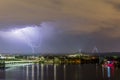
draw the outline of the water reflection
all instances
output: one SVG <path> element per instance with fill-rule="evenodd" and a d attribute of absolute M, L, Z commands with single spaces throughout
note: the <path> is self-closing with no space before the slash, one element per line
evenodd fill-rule
<path fill-rule="evenodd" d="M 37 80 L 39 80 L 39 64 L 37 64 Z"/>
<path fill-rule="evenodd" d="M 29 80 L 29 66 L 26 66 L 26 80 Z"/>
<path fill-rule="evenodd" d="M 64 80 L 66 80 L 66 65 L 64 63 Z"/>
<path fill-rule="evenodd" d="M 0 70 L 0 80 L 3 79 L 5 79 L 5 70 Z"/>
<path fill-rule="evenodd" d="M 102 67 L 102 70 L 103 78 L 107 78 L 106 77 L 110 80 L 113 79 L 115 74 L 114 75 L 115 71 L 115 67 Z"/>
<path fill-rule="evenodd" d="M 46 80 L 48 80 L 48 65 L 46 65 Z"/>
<path fill-rule="evenodd" d="M 54 80 L 56 80 L 56 63 L 54 66 Z"/>
<path fill-rule="evenodd" d="M 34 80 L 34 65 L 32 65 L 32 80 Z"/>
<path fill-rule="evenodd" d="M 44 72 L 44 66 L 45 65 L 41 64 L 41 80 L 43 80 Z"/>
<path fill-rule="evenodd" d="M 50 65 L 44 64 L 35 64 L 33 65 L 29 65 L 21 67 L 17 67 L 9 70 L 10 71 L 6 71 L 0 72 L 0 80 L 2 79 L 5 80 L 118 80 L 120 79 L 119 77 L 120 71 L 119 67 L 117 70 L 114 66 L 113 68 L 111 67 L 101 67 L 100 65 L 90 64 L 78 65 L 66 64 L 60 65 L 54 64 Z"/>
<path fill-rule="evenodd" d="M 111 76 L 110 67 L 107 67 L 107 77 L 110 78 Z"/>
<path fill-rule="evenodd" d="M 25 68 L 26 72 L 26 80 L 35 80 L 40 80 L 39 78 L 40 76 L 41 73 L 41 77 L 41 80 L 42 80 L 43 80 L 43 64 L 39 65 L 40 64 L 35 64 L 37 65 L 29 65 L 25 66 L 26 70 Z M 40 65 L 41 66 L 41 72 L 40 74 L 40 70 L 39 72 Z"/>

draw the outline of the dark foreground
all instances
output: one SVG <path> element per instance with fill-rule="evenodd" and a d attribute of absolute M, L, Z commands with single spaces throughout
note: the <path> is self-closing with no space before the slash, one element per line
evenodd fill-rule
<path fill-rule="evenodd" d="M 0 71 L 0 80 L 120 80 L 120 68 L 116 68 L 112 67 L 113 68 L 106 67 L 108 68 L 103 68 L 99 65 L 93 64 L 74 65 L 72 64 L 66 65 L 68 64 L 60 65 L 55 65 L 54 63 L 54 65 L 34 64 L 35 65 L 23 66 L 10 68 L 3 70 Z"/>

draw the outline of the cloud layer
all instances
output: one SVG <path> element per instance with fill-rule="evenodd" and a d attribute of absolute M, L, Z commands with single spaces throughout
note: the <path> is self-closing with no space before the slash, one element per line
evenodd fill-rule
<path fill-rule="evenodd" d="M 19 28 L 24 28 L 24 27 L 33 25 L 38 26 L 42 29 L 41 33 L 47 34 L 42 39 L 42 47 L 36 50 L 43 52 L 69 52 L 79 50 L 77 49 L 82 48 L 86 50 L 91 50 L 94 45 L 95 47 L 95 45 L 99 47 L 101 51 L 120 51 L 119 41 L 120 39 L 120 22 L 119 24 L 120 18 L 120 1 L 118 0 L 67 0 L 19 0 L 1 0 L 0 3 L 0 12 L 1 10 L 0 17 L 0 31 L 6 32 L 10 30 L 10 29 Z M 48 35 L 51 34 L 53 35 Z M 100 44 L 103 43 L 105 44 Z"/>

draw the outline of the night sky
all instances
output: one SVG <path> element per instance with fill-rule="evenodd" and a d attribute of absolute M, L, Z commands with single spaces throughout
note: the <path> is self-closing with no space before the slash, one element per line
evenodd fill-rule
<path fill-rule="evenodd" d="M 84 51 L 92 51 L 92 49 L 96 46 L 100 52 L 116 52 L 120 51 L 120 0 L 0 0 L 0 53 L 27 53 L 25 54 L 32 53 L 70 53 L 75 52 L 81 49 Z"/>

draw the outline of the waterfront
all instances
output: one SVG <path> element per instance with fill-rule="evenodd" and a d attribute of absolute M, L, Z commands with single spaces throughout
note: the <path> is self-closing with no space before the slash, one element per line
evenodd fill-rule
<path fill-rule="evenodd" d="M 32 65 L 27 65 L 16 67 L 6 68 L 8 69 L 2 70 L 0 72 L 0 80 L 120 80 L 120 68 L 114 68 L 116 67 L 111 68 L 107 67 L 109 68 L 104 68 L 99 65 L 93 64 L 82 64 L 84 65 L 78 64 L 62 64 L 64 65 L 53 64 L 49 65 L 45 64 L 30 64 Z"/>

